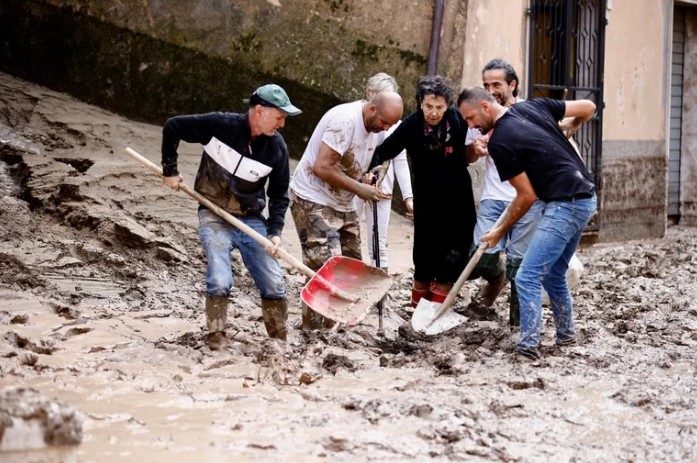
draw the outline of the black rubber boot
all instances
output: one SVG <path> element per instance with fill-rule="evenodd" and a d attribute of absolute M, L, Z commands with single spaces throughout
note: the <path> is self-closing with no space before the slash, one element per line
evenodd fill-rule
<path fill-rule="evenodd" d="M 288 309 L 286 298 L 276 300 L 266 299 L 262 299 L 262 315 L 265 327 L 269 337 L 287 341 L 287 330 L 286 325 Z"/>
<path fill-rule="evenodd" d="M 517 272 L 522 262 L 522 259 L 508 259 L 506 266 L 506 278 L 510 281 L 509 310 L 509 323 L 511 327 L 519 327 L 520 323 L 520 306 L 515 280 Z"/>
<path fill-rule="evenodd" d="M 486 307 L 491 307 L 495 300 L 506 284 L 506 270 L 500 258 L 500 251 L 492 254 L 483 254 L 474 270 L 473 275 L 476 271 L 477 276 L 482 278 L 487 281 L 475 298 L 476 302 Z"/>

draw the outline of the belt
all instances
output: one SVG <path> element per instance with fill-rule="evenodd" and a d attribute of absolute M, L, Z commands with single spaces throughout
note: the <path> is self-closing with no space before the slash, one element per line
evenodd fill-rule
<path fill-rule="evenodd" d="M 595 192 L 586 192 L 582 193 L 577 193 L 577 194 L 565 197 L 557 198 L 550 199 L 544 202 L 551 202 L 555 201 L 566 202 L 572 202 L 584 199 L 588 199 L 592 198 L 595 194 Z"/>

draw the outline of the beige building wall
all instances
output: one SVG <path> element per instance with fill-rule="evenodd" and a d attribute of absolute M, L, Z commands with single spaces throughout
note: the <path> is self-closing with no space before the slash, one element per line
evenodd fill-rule
<path fill-rule="evenodd" d="M 599 239 L 605 241 L 664 236 L 667 223 L 667 174 L 668 146 L 666 133 L 667 117 L 667 99 L 670 38 L 671 2 L 651 0 L 615 1 L 608 2 L 605 53 L 605 64 L 602 166 L 602 189 Z"/>
<path fill-rule="evenodd" d="M 528 5 L 528 0 L 468 0 L 467 5 L 467 20 L 465 32 L 464 55 L 462 61 L 462 76 L 461 87 L 481 86 L 481 70 L 485 63 L 494 58 L 502 58 L 509 62 L 517 71 L 521 80 L 521 84 L 525 86 L 527 47 L 527 17 L 525 13 Z"/>
<path fill-rule="evenodd" d="M 481 70 L 488 61 L 494 58 L 502 58 L 509 62 L 516 70 L 520 79 L 520 96 L 526 98 L 525 91 L 527 73 L 526 64 L 528 50 L 527 23 L 526 11 L 529 0 L 470 0 L 466 2 L 466 24 L 464 30 L 465 38 L 463 48 L 463 55 L 460 61 L 462 68 L 462 78 L 459 84 L 459 89 L 482 85 Z M 485 165 L 484 160 L 480 160 L 469 167 L 475 198 L 478 203 L 483 186 Z"/>
<path fill-rule="evenodd" d="M 614 0 L 606 14 L 608 25 L 606 30 L 604 99 L 606 104 L 603 125 L 603 137 L 607 140 L 661 140 L 665 139 L 666 81 L 667 57 L 665 40 L 669 40 L 667 27 L 671 19 L 670 9 L 665 7 L 665 3 L 654 0 L 642 0 L 622 1 Z"/>
<path fill-rule="evenodd" d="M 600 223 L 599 239 L 603 241 L 662 236 L 665 232 L 667 203 L 667 169 L 666 104 L 669 34 L 671 2 L 653 0 L 611 1 L 607 5 L 606 16 L 607 20 L 605 48 L 603 135 L 602 147 Z M 528 16 L 529 0 L 469 0 L 467 6 L 463 66 L 461 86 L 481 85 L 481 68 L 490 58 L 501 57 L 510 62 L 516 69 L 521 80 L 522 97 L 528 85 L 527 65 L 529 49 Z M 477 192 L 481 189 L 481 162 L 471 168 Z"/>

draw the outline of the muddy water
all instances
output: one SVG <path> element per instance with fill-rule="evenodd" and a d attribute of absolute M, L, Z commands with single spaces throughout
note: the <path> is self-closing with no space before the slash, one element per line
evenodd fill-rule
<path fill-rule="evenodd" d="M 462 325 L 436 336 L 422 336 L 410 330 L 410 254 L 390 255 L 392 282 L 383 338 L 376 335 L 377 318 L 372 312 L 360 326 L 331 333 L 300 331 L 299 294 L 306 278 L 285 265 L 290 304 L 289 342 L 280 344 L 265 337 L 256 291 L 238 256 L 234 255 L 235 286 L 231 298 L 227 353 L 215 354 L 206 349 L 202 308 L 204 259 L 196 235 L 196 206 L 184 195 L 165 190 L 156 178 L 121 155 L 125 146 L 133 146 L 157 163 L 161 128 L 129 121 L 33 85 L 0 74 L 0 119 L 17 140 L 26 140 L 31 150 L 0 141 L 6 172 L 20 191 L 0 197 L 0 388 L 31 387 L 79 408 L 85 417 L 80 462 L 162 461 L 417 462 L 427 461 L 578 462 L 613 461 L 695 461 L 697 457 L 697 311 L 696 307 L 697 229 L 670 227 L 665 239 L 593 246 L 578 253 L 586 270 L 574 293 L 580 345 L 561 349 L 553 346 L 553 326 L 547 310 L 543 324 L 542 361 L 530 364 L 513 357 L 514 335 L 507 326 L 506 288 L 489 320 L 477 320 L 470 313 Z M 187 180 L 194 178 L 201 147 L 181 145 L 181 167 Z M 412 239 L 409 222 L 392 220 L 389 239 Z M 301 256 L 290 217 L 283 238 L 293 256 Z M 480 283 L 468 281 L 454 310 L 467 314 L 462 304 Z"/>

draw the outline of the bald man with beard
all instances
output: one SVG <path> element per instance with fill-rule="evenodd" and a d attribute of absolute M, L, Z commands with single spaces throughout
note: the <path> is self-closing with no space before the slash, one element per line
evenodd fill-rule
<path fill-rule="evenodd" d="M 291 210 L 301 245 L 304 263 L 316 272 L 329 258 L 340 255 L 361 260 L 360 224 L 353 201 L 356 196 L 373 202 L 392 197 L 370 183 L 365 175 L 376 147 L 384 140 L 387 130 L 401 119 L 403 112 L 403 100 L 397 92 L 385 91 L 379 93 L 369 100 L 360 100 L 339 105 L 331 109 L 321 118 L 310 139 L 291 181 L 290 188 Z M 303 329 L 315 329 L 331 326 L 330 322 L 303 303 L 302 309 Z"/>

